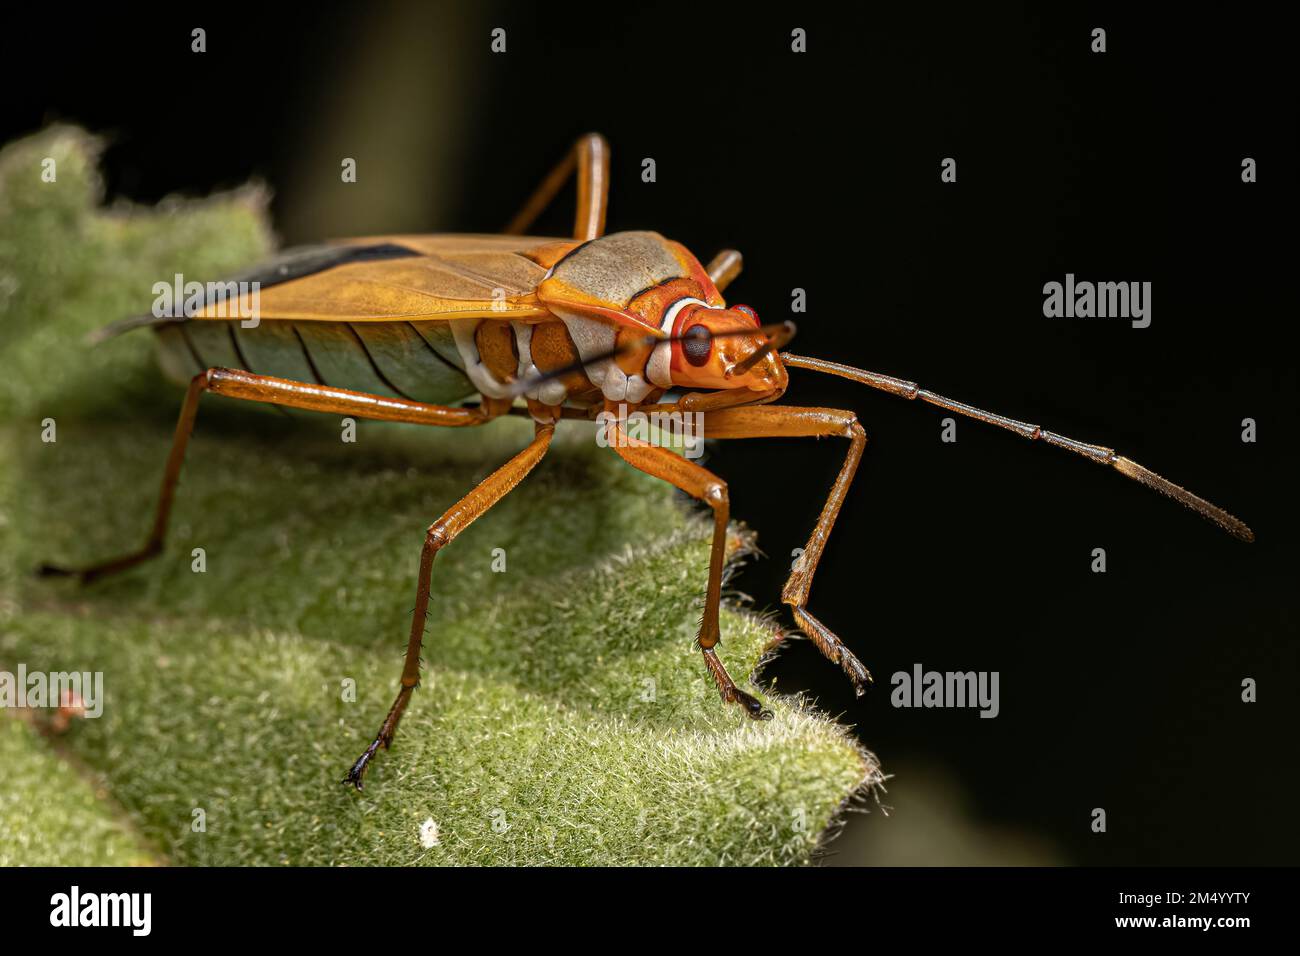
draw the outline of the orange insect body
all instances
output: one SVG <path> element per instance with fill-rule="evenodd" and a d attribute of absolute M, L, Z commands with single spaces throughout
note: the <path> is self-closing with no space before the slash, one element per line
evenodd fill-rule
<path fill-rule="evenodd" d="M 702 264 L 683 246 L 652 232 L 625 232 L 581 243 L 544 238 L 475 236 L 386 236 L 352 240 L 308 252 L 292 252 L 252 275 L 236 297 L 207 302 L 187 316 L 162 316 L 133 320 L 118 326 L 153 325 L 164 347 L 163 366 L 181 382 L 209 367 L 222 367 L 426 402 L 451 402 L 479 394 L 491 399 L 514 398 L 514 383 L 574 365 L 574 373 L 523 391 L 540 421 L 559 419 L 561 406 L 654 401 L 670 388 L 713 389 L 743 388 L 775 398 L 788 381 L 777 354 L 771 352 L 738 376 L 732 370 L 766 342 L 753 309 L 730 309 Z M 299 274 L 306 254 L 311 272 Z M 651 334 L 662 339 L 657 345 L 643 341 Z"/>
<path fill-rule="evenodd" d="M 359 789 L 376 750 L 389 745 L 418 681 L 433 563 L 438 553 L 521 481 L 544 458 L 557 422 L 616 406 L 702 413 L 705 438 L 843 437 L 848 451 L 800 560 L 781 592 L 798 628 L 863 691 L 871 675 L 845 644 L 807 609 L 812 580 L 865 448 L 866 434 L 852 411 L 773 405 L 788 386 L 787 367 L 837 375 L 906 399 L 917 399 L 1084 456 L 1175 499 L 1245 541 L 1253 532 L 1238 519 L 1113 451 L 945 398 L 912 382 L 831 362 L 777 351 L 793 333 L 793 325 L 763 326 L 752 308 L 727 305 L 721 294 L 741 269 L 740 253 L 724 249 L 705 267 L 682 245 L 652 232 L 604 233 L 609 153 L 602 137 L 582 137 L 503 235 L 384 236 L 292 250 L 182 315 L 154 315 L 118 323 L 107 334 L 147 325 L 159 333 L 164 369 L 189 384 L 164 476 L 152 532 L 139 551 L 76 571 L 46 565 L 47 574 L 77 575 L 84 582 L 129 568 L 161 552 L 174 493 L 200 399 L 206 393 L 312 411 L 450 427 L 478 426 L 505 413 L 532 415 L 536 434 L 528 446 L 481 482 L 428 528 L 422 549 L 411 632 L 396 698 L 377 735 L 344 778 Z M 698 645 L 721 696 L 757 719 L 771 716 L 756 697 L 737 686 L 716 654 L 729 503 L 726 482 L 690 460 L 626 434 L 616 420 L 608 446 L 632 466 L 675 485 L 708 506 L 713 516 L 713 540 Z M 575 172 L 579 192 L 573 239 L 540 238 L 521 235 Z"/>

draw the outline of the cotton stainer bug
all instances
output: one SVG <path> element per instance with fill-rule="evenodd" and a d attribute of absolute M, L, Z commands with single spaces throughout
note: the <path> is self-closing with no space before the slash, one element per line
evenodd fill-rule
<path fill-rule="evenodd" d="M 412 626 L 396 698 L 375 739 L 343 778 L 361 790 L 365 769 L 380 746 L 388 747 L 418 681 L 433 563 L 439 551 L 514 488 L 545 456 L 557 423 L 623 407 L 649 412 L 701 412 L 705 438 L 834 437 L 848 438 L 849 449 L 799 562 L 781 593 L 798 626 L 827 658 L 841 666 L 860 694 L 872 678 L 860 661 L 807 607 L 813 576 L 863 453 L 867 438 L 853 411 L 772 405 L 787 390 L 787 367 L 837 375 L 907 399 L 917 399 L 1073 452 L 1166 494 L 1243 540 L 1254 540 L 1251 530 L 1236 518 L 1107 448 L 1078 441 L 945 398 L 908 381 L 778 350 L 793 332 L 793 325 L 761 326 L 753 308 L 726 305 L 721 294 L 742 268 L 740 253 L 726 249 L 704 267 L 686 248 L 653 232 L 604 233 L 610 151 L 601 136 L 586 135 L 544 181 L 503 235 L 394 236 L 349 240 L 292 251 L 240 279 L 260 283 L 259 323 L 252 329 L 224 316 L 248 314 L 251 304 L 207 300 L 189 316 L 134 318 L 105 329 L 106 336 L 137 326 L 151 326 L 159 336 L 165 370 L 189 384 L 165 471 L 152 531 L 140 551 L 76 571 L 46 566 L 42 573 L 78 576 L 84 583 L 133 566 L 161 552 L 175 489 L 200 399 L 204 393 L 335 414 L 449 427 L 477 426 L 508 413 L 530 415 L 536 427 L 533 441 L 429 525 L 421 553 Z M 739 703 L 751 718 L 771 717 L 757 698 L 738 687 L 716 655 L 725 542 L 730 510 L 725 481 L 673 451 L 629 436 L 615 419 L 608 445 L 633 467 L 670 483 L 708 505 L 713 515 L 712 547 L 698 646 L 724 701 Z M 578 198 L 573 238 L 535 238 L 522 235 L 570 177 L 576 175 Z"/>

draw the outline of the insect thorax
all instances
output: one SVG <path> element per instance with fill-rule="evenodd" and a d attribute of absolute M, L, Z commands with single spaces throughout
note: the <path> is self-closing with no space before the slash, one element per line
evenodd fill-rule
<path fill-rule="evenodd" d="M 562 322 L 585 365 L 586 375 L 608 401 L 639 403 L 655 390 L 671 386 L 667 376 L 666 344 L 639 358 L 639 367 L 630 372 L 608 356 L 622 336 L 663 331 L 663 319 L 675 301 L 686 299 L 718 305 L 722 301 L 704 269 L 684 247 L 653 232 L 624 232 L 609 235 L 580 245 L 555 264 L 536 292 L 539 300 Z"/>

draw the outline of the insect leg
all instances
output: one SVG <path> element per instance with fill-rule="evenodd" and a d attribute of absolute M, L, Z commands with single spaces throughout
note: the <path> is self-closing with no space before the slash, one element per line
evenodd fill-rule
<path fill-rule="evenodd" d="M 598 133 L 589 133 L 579 138 L 566 156 L 546 177 L 516 216 L 503 231 L 513 235 L 523 234 L 552 201 L 571 175 L 576 171 L 578 192 L 573 237 L 580 240 L 590 240 L 603 235 L 609 187 L 609 148 L 605 139 Z"/>
<path fill-rule="evenodd" d="M 621 457 L 636 469 L 666 481 L 710 506 L 714 514 L 714 530 L 705 603 L 697 641 L 703 653 L 706 665 L 725 701 L 740 703 L 752 719 L 768 719 L 772 716 L 755 697 L 738 688 L 714 650 L 720 639 L 719 621 L 722 577 L 729 512 L 727 483 L 710 472 L 666 448 L 658 447 L 627 435 L 616 423 L 610 422 L 609 444 Z"/>
<path fill-rule="evenodd" d="M 202 394 L 207 391 L 240 399 L 369 418 L 433 425 L 454 426 L 478 425 L 490 417 L 480 409 L 437 406 L 226 369 L 213 368 L 200 373 L 191 381 L 181 408 L 172 445 L 165 468 L 153 526 L 143 547 L 126 555 L 81 569 L 69 569 L 46 564 L 38 570 L 44 576 L 77 576 L 83 584 L 128 569 L 162 552 L 176 488 Z"/>
<path fill-rule="evenodd" d="M 743 265 L 743 257 L 739 251 L 732 249 L 723 249 L 718 252 L 706 268 L 709 277 L 719 292 L 723 291 L 741 272 Z"/>
<path fill-rule="evenodd" d="M 823 437 L 838 436 L 850 439 L 850 447 L 810 537 L 783 590 L 782 601 L 791 607 L 794 620 L 826 658 L 842 667 L 860 697 L 871 680 L 870 673 L 834 633 L 808 611 L 806 607 L 813 578 L 832 528 L 845 500 L 865 447 L 866 436 L 854 413 L 832 409 L 779 406 L 761 406 L 729 409 L 706 414 L 704 420 L 704 438 Z"/>
<path fill-rule="evenodd" d="M 412 693 L 419 682 L 421 650 L 430 595 L 432 565 L 437 553 L 452 541 L 475 520 L 508 494 L 544 457 L 554 432 L 554 424 L 536 424 L 535 437 L 525 449 L 490 475 L 428 528 L 419 566 L 416 601 L 409 641 L 397 696 L 375 739 L 356 761 L 343 780 L 361 790 L 365 771 L 380 746 L 388 748 Z"/>

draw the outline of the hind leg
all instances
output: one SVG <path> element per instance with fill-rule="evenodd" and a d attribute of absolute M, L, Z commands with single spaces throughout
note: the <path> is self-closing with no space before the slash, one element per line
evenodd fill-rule
<path fill-rule="evenodd" d="M 73 576 L 85 583 L 128 569 L 162 552 L 175 492 L 202 395 L 207 392 L 245 400 L 374 419 L 443 426 L 474 426 L 487 421 L 491 416 L 481 409 L 438 406 L 220 368 L 211 368 L 199 374 L 191 381 L 182 405 L 172 445 L 165 468 L 152 528 L 144 545 L 138 551 L 75 570 L 45 563 L 37 571 L 43 576 Z"/>
<path fill-rule="evenodd" d="M 576 174 L 578 196 L 576 205 L 573 238 L 580 240 L 590 240 L 603 236 L 609 188 L 609 146 L 603 137 L 596 133 L 589 133 L 579 138 L 565 157 L 545 178 L 521 210 L 503 231 L 513 235 L 523 234 L 546 208 L 570 177 Z"/>

